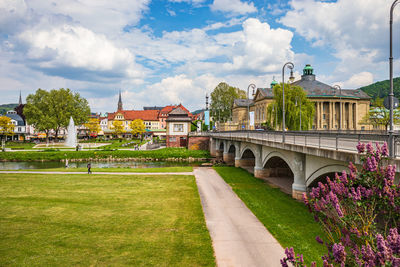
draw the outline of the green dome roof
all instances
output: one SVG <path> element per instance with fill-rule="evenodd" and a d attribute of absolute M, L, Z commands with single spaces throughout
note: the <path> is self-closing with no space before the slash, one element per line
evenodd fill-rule
<path fill-rule="evenodd" d="M 279 84 L 277 83 L 279 82 L 275 81 L 274 77 L 273 80 L 272 80 L 270 85 L 272 89 L 275 85 Z"/>
<path fill-rule="evenodd" d="M 303 75 L 313 75 L 313 69 L 310 64 L 306 64 L 306 65 L 303 70 Z"/>

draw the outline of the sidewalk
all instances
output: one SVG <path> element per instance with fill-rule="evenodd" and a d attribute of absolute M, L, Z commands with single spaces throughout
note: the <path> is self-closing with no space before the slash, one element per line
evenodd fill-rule
<path fill-rule="evenodd" d="M 284 250 L 280 245 L 264 226 L 235 194 L 230 187 L 212 168 L 196 168 L 194 172 L 196 179 L 206 221 L 212 240 L 216 258 L 217 265 L 220 267 L 231 266 L 241 266 L 245 267 L 258 266 L 281 266 L 280 261 L 284 256 Z"/>

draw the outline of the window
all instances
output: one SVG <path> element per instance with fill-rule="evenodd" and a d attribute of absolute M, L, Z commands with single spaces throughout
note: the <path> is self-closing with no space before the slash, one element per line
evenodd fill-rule
<path fill-rule="evenodd" d="M 169 137 L 169 142 L 176 142 L 176 137 Z"/>
<path fill-rule="evenodd" d="M 324 125 L 323 128 L 326 129 L 327 127 L 327 125 Z"/>
<path fill-rule="evenodd" d="M 183 132 L 183 124 L 174 124 L 174 132 Z"/>
<path fill-rule="evenodd" d="M 365 126 L 363 126 L 362 125 L 361 130 L 365 130 Z"/>
<path fill-rule="evenodd" d="M 18 132 L 21 132 L 21 127 L 18 127 Z"/>
<path fill-rule="evenodd" d="M 326 114 L 323 114 L 323 119 L 327 118 L 326 117 Z"/>

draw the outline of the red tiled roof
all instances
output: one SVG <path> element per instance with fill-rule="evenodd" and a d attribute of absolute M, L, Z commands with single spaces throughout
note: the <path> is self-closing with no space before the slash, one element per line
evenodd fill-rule
<path fill-rule="evenodd" d="M 166 117 L 171 111 L 175 109 L 180 107 L 182 109 L 186 112 L 188 113 L 189 117 L 193 117 L 193 116 L 189 111 L 189 110 L 185 108 L 182 104 L 178 104 L 180 105 L 170 105 L 163 108 L 160 112 L 160 116 Z"/>
<path fill-rule="evenodd" d="M 159 111 L 157 110 L 120 110 L 120 111 L 113 113 L 109 113 L 108 115 L 108 119 L 110 120 L 114 120 L 115 116 L 119 113 L 120 113 L 124 116 L 125 120 L 131 120 L 140 119 L 146 121 L 158 121 Z"/>

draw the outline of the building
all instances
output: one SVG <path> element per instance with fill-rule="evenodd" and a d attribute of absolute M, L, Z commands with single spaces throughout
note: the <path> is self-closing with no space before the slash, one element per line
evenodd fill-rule
<path fill-rule="evenodd" d="M 160 110 L 159 119 L 161 126 L 164 130 L 166 127 L 166 120 L 168 117 L 170 112 L 177 108 L 181 108 L 183 111 L 187 113 L 190 118 L 193 118 L 193 115 L 181 104 L 177 105 L 169 105 Z"/>
<path fill-rule="evenodd" d="M 303 74 L 300 80 L 294 82 L 290 85 L 301 86 L 307 94 L 307 98 L 315 104 L 315 114 L 312 129 L 317 130 L 368 130 L 372 129 L 370 125 L 360 125 L 359 123 L 366 114 L 368 114 L 370 106 L 370 97 L 361 90 L 345 89 L 340 90 L 334 87 L 321 82 L 317 80 L 312 67 L 307 64 L 303 70 Z M 254 128 L 261 128 L 267 117 L 267 106 L 273 102 L 273 86 L 278 83 L 273 81 L 270 88 L 258 88 L 253 100 L 241 99 L 235 99 L 232 112 L 232 125 L 238 129 L 242 129 L 244 125 L 247 129 L 248 114 L 247 109 L 248 104 L 250 112 L 254 112 Z M 342 110 L 342 119 L 340 124 L 340 107 Z"/>
<path fill-rule="evenodd" d="M 187 147 L 188 133 L 190 132 L 192 119 L 185 110 L 181 107 L 177 107 L 177 108 L 170 112 L 168 117 L 166 120 L 166 147 Z"/>
<path fill-rule="evenodd" d="M 24 141 L 26 133 L 26 126 L 25 122 L 21 116 L 17 114 L 17 112 L 13 110 L 11 110 L 7 112 L 5 116 L 11 119 L 11 122 L 14 126 L 14 131 L 13 135 L 9 137 L 11 140 L 16 141 Z"/>

